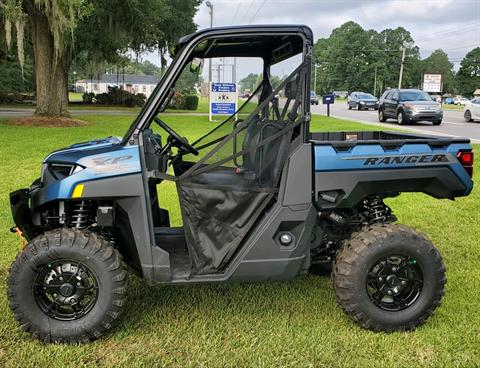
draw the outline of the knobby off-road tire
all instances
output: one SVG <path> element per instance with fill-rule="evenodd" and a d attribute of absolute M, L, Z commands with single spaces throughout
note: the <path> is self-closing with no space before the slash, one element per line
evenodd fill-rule
<path fill-rule="evenodd" d="M 126 300 L 127 282 L 127 273 L 120 254 L 110 243 L 100 236 L 91 232 L 69 229 L 58 229 L 35 237 L 17 256 L 10 269 L 8 280 L 8 293 L 9 305 L 22 329 L 43 342 L 84 343 L 98 338 L 115 326 L 121 314 Z M 67 306 L 70 302 L 72 307 Z"/>
<path fill-rule="evenodd" d="M 446 282 L 445 268 L 440 255 L 431 242 L 424 236 L 405 226 L 392 224 L 377 224 L 366 228 L 352 237 L 339 251 L 333 268 L 332 279 L 338 303 L 347 315 L 364 328 L 375 331 L 383 331 L 387 332 L 413 330 L 428 318 L 440 304 Z M 407 274 L 414 275 L 415 280 L 421 275 L 423 283 L 413 280 L 411 284 L 403 279 L 394 277 L 389 279 L 399 288 L 403 287 L 401 295 L 407 294 L 412 289 L 411 297 L 406 304 L 405 300 L 400 304 L 403 308 L 395 309 L 396 303 L 389 303 L 398 295 L 383 297 L 380 301 L 371 296 L 371 281 L 375 286 L 381 273 L 376 272 L 396 264 L 385 262 L 385 267 L 382 260 L 394 259 L 402 256 L 407 265 L 402 267 L 409 267 Z M 383 275 L 386 286 L 383 290 L 392 292 L 391 285 L 386 282 L 387 278 Z M 400 285 L 400 281 L 408 285 Z M 407 270 L 402 268 L 401 273 Z"/>

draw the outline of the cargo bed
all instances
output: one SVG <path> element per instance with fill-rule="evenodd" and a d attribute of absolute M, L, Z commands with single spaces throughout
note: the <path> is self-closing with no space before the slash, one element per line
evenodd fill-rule
<path fill-rule="evenodd" d="M 459 160 L 459 153 L 471 151 L 470 140 L 463 138 L 437 137 L 417 134 L 381 131 L 367 131 L 363 132 L 314 132 L 309 135 L 312 146 L 314 169 L 314 193 L 317 206 L 321 208 L 351 207 L 370 194 L 374 194 L 386 197 L 396 195 L 401 192 L 422 192 L 437 198 L 452 198 L 468 195 L 473 185 L 469 172 L 470 168 L 465 168 Z"/>

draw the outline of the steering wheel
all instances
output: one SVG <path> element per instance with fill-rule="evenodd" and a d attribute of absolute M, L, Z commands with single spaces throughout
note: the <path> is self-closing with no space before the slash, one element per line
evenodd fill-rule
<path fill-rule="evenodd" d="M 154 120 L 157 124 L 169 134 L 169 138 L 170 138 L 172 142 L 172 146 L 174 146 L 180 149 L 197 156 L 199 154 L 198 150 L 189 143 L 186 139 L 182 137 L 164 122 L 160 119 L 157 117 L 155 117 Z"/>

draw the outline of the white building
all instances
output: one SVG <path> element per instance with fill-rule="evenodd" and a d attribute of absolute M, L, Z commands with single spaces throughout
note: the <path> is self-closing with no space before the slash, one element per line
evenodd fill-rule
<path fill-rule="evenodd" d="M 75 87 L 76 91 L 82 93 L 86 92 L 88 93 L 92 92 L 95 94 L 104 93 L 108 92 L 108 87 L 112 87 L 116 86 L 127 91 L 135 94 L 142 93 L 149 97 L 158 83 L 157 77 L 149 75 L 138 75 L 116 74 L 103 74 L 97 79 L 76 80 Z"/>

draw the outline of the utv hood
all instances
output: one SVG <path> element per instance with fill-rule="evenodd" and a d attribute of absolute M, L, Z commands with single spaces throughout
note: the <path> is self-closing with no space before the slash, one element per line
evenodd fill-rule
<path fill-rule="evenodd" d="M 122 138 L 116 137 L 107 137 L 107 138 L 78 143 L 71 145 L 71 146 L 54 151 L 45 158 L 44 163 L 59 163 L 72 164 L 77 163 L 84 158 L 88 156 L 93 156 L 118 150 L 123 148 L 120 143 Z"/>

